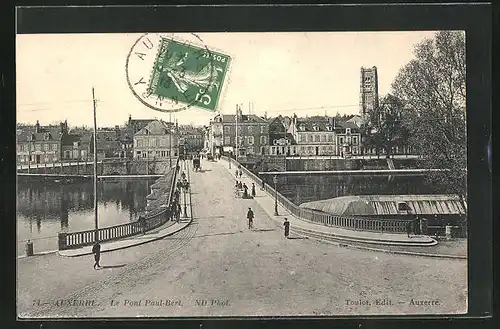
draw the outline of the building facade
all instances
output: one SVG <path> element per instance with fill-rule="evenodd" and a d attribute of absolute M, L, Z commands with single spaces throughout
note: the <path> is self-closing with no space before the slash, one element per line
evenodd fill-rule
<path fill-rule="evenodd" d="M 61 123 L 59 127 L 55 126 L 41 127 L 38 120 L 34 126 L 28 126 L 24 127 L 17 132 L 17 148 L 16 152 L 17 156 L 17 163 L 21 165 L 32 164 L 52 163 L 60 161 L 62 150 L 62 140 L 68 133 L 68 129 L 67 122 Z"/>
<path fill-rule="evenodd" d="M 183 150 L 184 154 L 193 154 L 198 153 L 202 151 L 204 147 L 204 140 L 205 134 L 203 128 L 190 126 L 179 126 L 179 137 L 183 142 Z"/>
<path fill-rule="evenodd" d="M 360 154 L 361 134 L 358 127 L 354 123 L 338 122 L 332 117 L 321 117 L 319 116 L 307 118 L 298 118 L 295 114 L 292 119 L 292 123 L 288 131 L 296 141 L 296 145 L 291 145 L 287 154 L 293 156 L 334 156 L 347 157 Z"/>
<path fill-rule="evenodd" d="M 269 119 L 269 148 L 268 154 L 272 156 L 275 155 L 285 155 L 290 156 L 295 149 L 296 142 L 293 135 L 287 131 L 290 126 L 290 119 L 280 115 L 277 117 Z"/>
<path fill-rule="evenodd" d="M 153 159 L 162 160 L 179 156 L 179 137 L 177 132 L 172 125 L 160 120 L 154 120 L 134 134 L 134 146 L 133 150 L 134 158 L 139 159 Z"/>
<path fill-rule="evenodd" d="M 219 124 L 215 125 L 222 130 L 222 145 L 224 153 L 234 155 L 238 152 L 237 157 L 252 157 L 267 154 L 269 134 L 268 129 L 268 121 L 254 114 L 242 114 L 241 110 L 237 110 L 237 115 L 224 115 L 218 116 L 213 120 Z"/>
<path fill-rule="evenodd" d="M 210 153 L 215 154 L 224 154 L 223 131 L 223 115 L 218 115 L 213 119 L 211 120 L 208 129 L 208 135 L 207 148 Z M 230 151 L 226 146 L 226 152 L 235 152 L 231 147 Z"/>
<path fill-rule="evenodd" d="M 65 135 L 62 139 L 62 161 L 72 160 L 85 161 L 92 161 L 93 157 L 93 145 L 91 145 L 93 133 L 91 132 L 80 134 L 69 134 Z"/>
<path fill-rule="evenodd" d="M 361 134 L 360 129 L 355 123 L 347 121 L 348 122 L 340 122 L 338 127 L 335 129 L 336 135 L 336 146 L 337 152 L 335 155 L 346 158 L 350 157 L 353 155 L 362 155 Z"/>

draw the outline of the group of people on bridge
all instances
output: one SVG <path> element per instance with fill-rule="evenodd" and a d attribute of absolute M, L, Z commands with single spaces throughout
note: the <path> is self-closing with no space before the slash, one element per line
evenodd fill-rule
<path fill-rule="evenodd" d="M 235 184 L 235 194 L 236 196 L 240 196 L 240 194 L 242 198 L 249 198 L 249 194 L 248 191 L 249 189 L 247 185 L 241 181 L 239 181 L 237 180 Z M 252 182 L 251 193 L 252 198 L 254 198 L 256 195 L 255 184 L 253 183 Z"/>

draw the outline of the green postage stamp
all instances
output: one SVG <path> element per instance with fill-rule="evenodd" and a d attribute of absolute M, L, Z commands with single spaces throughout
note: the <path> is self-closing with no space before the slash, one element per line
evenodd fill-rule
<path fill-rule="evenodd" d="M 176 112 L 192 107 L 201 108 L 210 111 L 216 111 L 219 105 L 232 59 L 229 55 L 209 49 L 205 46 L 196 43 L 177 40 L 173 38 L 160 35 L 145 35 L 134 45 L 127 59 L 127 76 L 128 82 L 135 96 L 146 105 L 160 111 L 169 112 Z M 146 62 L 149 62 L 149 76 L 145 78 Z"/>

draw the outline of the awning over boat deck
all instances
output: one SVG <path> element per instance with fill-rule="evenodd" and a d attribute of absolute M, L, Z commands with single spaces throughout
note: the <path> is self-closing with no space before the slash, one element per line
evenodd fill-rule
<path fill-rule="evenodd" d="M 427 215 L 451 215 L 464 214 L 465 210 L 460 201 L 459 197 L 455 195 L 368 195 L 366 196 L 347 196 L 304 203 L 299 206 L 303 208 L 313 209 L 334 215 L 355 216 L 355 215 L 364 216 L 397 215 L 409 213 Z"/>

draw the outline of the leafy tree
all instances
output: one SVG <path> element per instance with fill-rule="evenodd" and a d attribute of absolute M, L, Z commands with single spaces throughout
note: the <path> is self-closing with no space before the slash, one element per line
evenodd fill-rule
<path fill-rule="evenodd" d="M 402 119 L 410 131 L 410 142 L 423 156 L 424 162 L 428 168 L 446 170 L 439 172 L 429 172 L 427 178 L 431 181 L 449 187 L 450 191 L 463 197 L 466 193 L 466 167 L 467 163 L 466 134 L 466 75 L 465 36 L 463 32 L 447 31 L 436 32 L 435 38 L 427 39 L 416 45 L 414 51 L 414 59 L 401 69 L 392 85 L 393 93 L 403 100 L 408 110 L 404 112 Z"/>
<path fill-rule="evenodd" d="M 404 105 L 402 101 L 393 95 L 389 94 L 379 101 L 379 105 L 369 112 L 367 121 L 362 124 L 363 145 L 368 148 L 376 148 L 376 154 L 378 154 L 381 149 L 385 151 L 386 157 L 390 157 L 393 147 L 397 145 L 405 145 L 408 139 L 408 131 L 401 120 L 404 110 Z"/>

